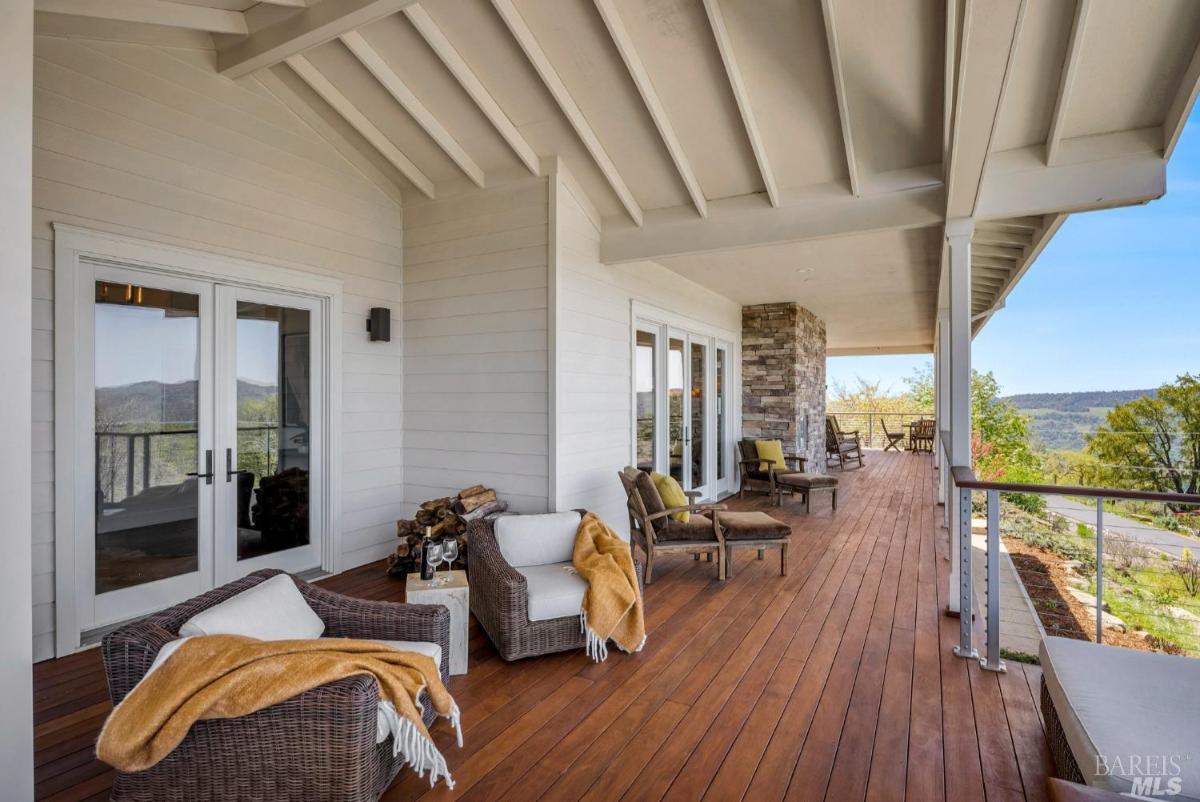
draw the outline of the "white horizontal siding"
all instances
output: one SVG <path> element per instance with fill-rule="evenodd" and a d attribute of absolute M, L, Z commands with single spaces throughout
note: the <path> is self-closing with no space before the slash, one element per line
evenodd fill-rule
<path fill-rule="evenodd" d="M 41 36 L 36 39 L 33 267 L 34 325 L 34 384 L 33 445 L 35 654 L 39 660 L 52 655 L 54 630 L 53 413 L 53 269 L 51 224 L 58 221 L 270 263 L 341 279 L 344 285 L 341 366 L 343 394 L 342 563 L 346 568 L 381 557 L 394 546 L 394 523 L 402 509 L 404 472 L 402 453 L 403 351 L 398 336 L 390 343 L 368 343 L 364 320 L 370 306 L 392 307 L 394 332 L 401 332 L 403 221 L 396 197 L 381 190 L 381 183 L 280 102 L 255 79 L 232 82 L 215 74 L 212 51 Z"/>
<path fill-rule="evenodd" d="M 599 261 L 599 229 L 572 189 L 575 183 L 559 175 L 555 195 L 558 321 L 555 334 L 557 374 L 555 384 L 557 417 L 556 502 L 558 509 L 585 508 L 595 512 L 623 534 L 629 529 L 624 493 L 616 474 L 630 462 L 632 449 L 631 338 L 632 300 L 644 302 L 703 323 L 732 331 L 741 330 L 741 306 L 655 263 L 608 266 Z"/>
<path fill-rule="evenodd" d="M 526 177 L 431 200 L 405 199 L 405 297 L 403 306 L 405 445 L 405 515 L 411 515 L 419 503 L 480 483 L 492 487 L 518 512 L 539 512 L 548 509 L 548 359 L 547 344 L 548 188 L 546 179 Z"/>

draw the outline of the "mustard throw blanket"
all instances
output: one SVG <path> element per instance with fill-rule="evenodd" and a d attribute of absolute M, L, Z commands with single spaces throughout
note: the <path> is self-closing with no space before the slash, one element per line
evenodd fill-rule
<path fill-rule="evenodd" d="M 587 583 L 581 611 L 581 625 L 586 636 L 587 655 L 598 662 L 607 658 L 607 641 L 611 639 L 625 652 L 641 651 L 646 639 L 642 599 L 628 543 L 622 540 L 592 512 L 583 517 L 577 531 L 573 554 L 573 563 L 577 572 Z"/>
<path fill-rule="evenodd" d="M 459 709 L 441 681 L 439 670 L 430 657 L 361 640 L 326 638 L 310 640 L 264 641 L 232 634 L 189 638 L 157 668 L 150 672 L 110 714 L 97 743 L 97 757 L 119 770 L 129 772 L 145 770 L 158 763 L 180 744 L 195 721 L 247 715 L 319 686 L 354 675 L 369 674 L 378 680 L 381 698 L 380 713 L 390 719 L 395 754 L 403 753 L 406 763 L 421 776 L 429 769 L 431 786 L 442 776 L 453 787 L 444 758 L 435 746 L 421 718 L 418 693 L 425 688 L 437 713 L 448 718 L 459 731 Z"/>

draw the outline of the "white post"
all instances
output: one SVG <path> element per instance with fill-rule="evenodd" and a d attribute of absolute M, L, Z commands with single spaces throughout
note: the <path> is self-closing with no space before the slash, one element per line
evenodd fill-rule
<path fill-rule="evenodd" d="M 32 690 L 31 488 L 32 282 L 32 160 L 33 0 L 5 0 L 0 3 L 0 173 L 0 287 L 0 376 L 4 376 L 4 390 L 0 395 L 0 504 L 5 519 L 0 533 L 0 644 L 0 686 L 5 689 L 4 709 L 0 716 L 0 777 L 4 777 L 4 799 L 32 799 L 34 794 Z"/>
<path fill-rule="evenodd" d="M 945 505 L 950 494 L 950 478 L 949 465 L 945 463 L 940 433 L 949 428 L 949 307 L 939 309 L 936 328 L 935 373 L 935 399 L 938 436 L 936 451 L 939 456 L 939 474 L 938 503 Z M 944 509 L 944 524 L 950 526 L 949 511 Z"/>
<path fill-rule="evenodd" d="M 948 428 L 950 435 L 950 466 L 969 466 L 971 462 L 970 350 L 971 346 L 971 239 L 975 225 L 973 218 L 960 218 L 947 221 L 945 231 L 948 247 L 949 273 L 949 305 L 947 347 L 949 367 L 947 380 L 948 396 Z M 960 573 L 968 570 L 970 560 L 970 528 L 962 526 L 960 517 L 964 512 L 962 504 L 948 505 L 950 512 L 950 576 L 949 611 L 961 613 L 959 601 Z M 965 544 L 959 534 L 963 530 L 967 533 Z M 969 517 L 971 511 L 967 507 L 965 514 Z"/>

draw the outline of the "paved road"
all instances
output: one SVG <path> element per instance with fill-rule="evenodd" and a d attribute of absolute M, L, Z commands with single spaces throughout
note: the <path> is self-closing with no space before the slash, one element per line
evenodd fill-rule
<path fill-rule="evenodd" d="M 1200 555 L 1200 540 L 1181 535 L 1122 517 L 1106 510 L 1104 514 L 1104 532 L 1114 532 L 1142 542 L 1147 545 L 1176 557 L 1181 557 L 1184 548 L 1189 548 L 1194 555 Z M 1047 496 L 1048 510 L 1062 515 L 1072 521 L 1081 522 L 1094 526 L 1096 519 L 1096 509 L 1062 496 Z"/>

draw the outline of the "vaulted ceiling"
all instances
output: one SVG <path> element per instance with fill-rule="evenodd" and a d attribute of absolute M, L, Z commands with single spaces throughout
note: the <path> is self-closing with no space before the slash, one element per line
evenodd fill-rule
<path fill-rule="evenodd" d="M 608 263 L 653 260 L 738 301 L 796 300 L 825 316 L 834 352 L 929 349 L 944 262 L 941 230 L 946 218 L 975 216 L 973 312 L 982 327 L 1069 213 L 1148 201 L 1165 191 L 1165 168 L 1200 86 L 1200 3 L 1190 0 L 606 0 L 36 0 L 43 17 L 69 16 L 202 31 L 212 36 L 216 69 L 231 79 L 270 73 L 274 88 L 345 121 L 361 147 L 383 159 L 406 200 L 543 170 L 545 159 L 558 158 L 571 172 L 603 221 L 601 256 Z"/>

